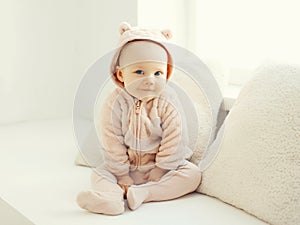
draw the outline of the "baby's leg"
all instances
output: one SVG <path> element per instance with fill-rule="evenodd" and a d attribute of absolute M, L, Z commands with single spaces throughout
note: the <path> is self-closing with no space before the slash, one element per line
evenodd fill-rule
<path fill-rule="evenodd" d="M 198 167 L 188 161 L 187 164 L 179 167 L 176 171 L 171 171 L 164 176 L 162 178 L 159 182 L 153 182 L 141 185 L 133 185 L 128 189 L 127 198 L 128 205 L 130 209 L 134 210 L 139 207 L 142 203 L 154 201 L 161 201 L 173 199 L 180 197 L 191 192 L 195 191 L 199 185 L 201 180 L 201 173 Z"/>
<path fill-rule="evenodd" d="M 88 191 L 80 192 L 77 197 L 77 202 L 80 207 L 94 213 L 99 213 L 109 215 L 116 215 L 121 214 L 125 211 L 124 205 L 124 201 L 123 197 L 124 193 L 123 189 L 117 184 L 117 180 L 112 174 L 105 170 L 101 170 L 101 172 L 97 172 L 93 171 L 91 178 L 92 190 Z"/>

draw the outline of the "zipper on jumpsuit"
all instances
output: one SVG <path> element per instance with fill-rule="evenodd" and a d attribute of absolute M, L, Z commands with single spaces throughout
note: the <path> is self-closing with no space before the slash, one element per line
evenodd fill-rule
<path fill-rule="evenodd" d="M 139 114 L 141 111 L 141 100 L 138 100 L 135 104 L 136 108 L 135 106 L 135 110 L 136 114 Z"/>
<path fill-rule="evenodd" d="M 140 147 L 140 134 L 141 130 L 140 123 L 141 123 L 140 121 L 141 117 L 140 119 L 140 114 L 141 110 L 142 102 L 141 100 L 137 100 L 135 104 L 135 111 L 137 115 L 136 118 L 137 118 L 136 120 L 137 124 L 136 139 L 136 145 L 137 149 L 141 148 Z M 137 151 L 137 168 L 141 166 L 141 152 L 138 149 Z"/>

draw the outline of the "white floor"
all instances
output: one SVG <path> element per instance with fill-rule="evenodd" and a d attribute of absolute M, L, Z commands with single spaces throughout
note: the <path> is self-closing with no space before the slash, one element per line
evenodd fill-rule
<path fill-rule="evenodd" d="M 28 220 L 37 225 L 71 225 L 115 224 L 119 225 L 134 224 L 152 225 L 167 224 L 181 224 L 185 222 L 190 225 L 202 224 L 209 225 L 228 224 L 232 225 L 249 224 L 261 225 L 265 223 L 242 211 L 213 198 L 196 193 L 172 201 L 143 204 L 136 212 L 128 210 L 122 215 L 113 217 L 88 213 L 78 207 L 75 201 L 78 192 L 89 188 L 90 168 L 74 166 L 74 160 L 77 154 L 77 150 L 73 135 L 71 120 L 56 120 L 54 121 L 41 121 L 22 123 L 0 127 L 0 147 L 2 155 L 0 166 L 0 196 L 4 201 L 0 200 L 0 224 L 18 224 L 27 225 L 31 224 Z"/>

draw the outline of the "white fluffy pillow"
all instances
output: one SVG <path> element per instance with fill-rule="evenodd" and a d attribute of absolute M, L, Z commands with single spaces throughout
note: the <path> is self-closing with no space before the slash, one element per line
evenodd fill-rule
<path fill-rule="evenodd" d="M 263 66 L 257 71 L 257 75 L 245 86 L 225 121 L 223 125 L 224 134 L 219 133 L 214 143 L 219 143 L 219 152 L 210 166 L 204 171 L 202 183 L 198 191 L 215 197 L 244 210 L 271 224 L 278 225 L 293 225 L 300 224 L 300 67 L 292 65 L 281 65 L 273 63 Z"/>

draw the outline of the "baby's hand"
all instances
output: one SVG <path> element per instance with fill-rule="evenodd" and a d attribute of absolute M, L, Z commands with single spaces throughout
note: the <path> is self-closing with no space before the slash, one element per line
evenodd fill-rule
<path fill-rule="evenodd" d="M 134 182 L 131 177 L 127 174 L 119 177 L 117 177 L 118 183 L 118 184 L 124 191 L 126 195 L 128 188 L 129 187 L 134 184 Z"/>
<path fill-rule="evenodd" d="M 162 176 L 163 176 L 170 170 L 166 170 L 158 167 L 156 167 L 154 168 L 147 173 L 145 174 L 144 179 L 147 179 L 145 180 L 156 182 L 160 180 Z"/>

